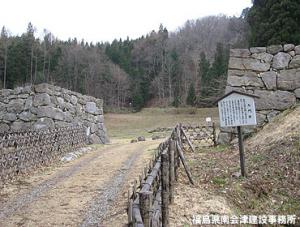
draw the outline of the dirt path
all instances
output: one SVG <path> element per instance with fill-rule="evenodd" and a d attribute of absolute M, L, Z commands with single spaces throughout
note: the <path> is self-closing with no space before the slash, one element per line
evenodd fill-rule
<path fill-rule="evenodd" d="M 132 180 L 141 172 L 146 160 L 150 158 L 160 141 L 147 141 L 133 144 L 124 143 L 108 145 L 97 149 L 89 153 L 74 161 L 57 166 L 45 169 L 28 177 L 25 181 L 18 181 L 9 185 L 0 191 L 0 226 L 89 226 L 108 226 L 113 222 L 119 226 L 123 225 L 126 221 L 126 197 L 125 193 Z M 109 219 L 113 216 L 114 221 Z"/>

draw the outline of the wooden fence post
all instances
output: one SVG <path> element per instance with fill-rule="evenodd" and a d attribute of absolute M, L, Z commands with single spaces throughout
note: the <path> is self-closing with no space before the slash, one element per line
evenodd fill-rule
<path fill-rule="evenodd" d="M 161 186 L 160 186 L 157 191 L 154 199 L 153 206 L 152 205 L 153 212 L 151 222 L 151 227 L 161 227 Z"/>
<path fill-rule="evenodd" d="M 133 224 L 131 225 L 134 227 L 144 227 L 143 221 L 141 216 L 139 203 L 139 198 L 138 198 L 134 200 L 132 207 Z"/>
<path fill-rule="evenodd" d="M 133 201 L 130 197 L 128 204 L 128 225 L 129 227 L 133 226 L 133 216 L 132 212 L 133 206 Z"/>
<path fill-rule="evenodd" d="M 177 146 L 176 147 L 177 140 L 175 140 L 175 144 L 174 151 L 175 152 L 174 157 L 174 168 L 175 180 L 178 181 L 178 173 L 180 161 L 180 159 Z"/>
<path fill-rule="evenodd" d="M 174 161 L 175 153 L 175 141 L 171 139 L 169 142 L 169 176 L 169 183 L 170 187 L 169 194 L 169 200 L 171 204 L 174 203 L 174 193 L 175 175 L 175 159 Z"/>
<path fill-rule="evenodd" d="M 181 126 L 181 131 L 182 133 L 185 137 L 189 146 L 194 153 L 195 151 L 195 150 L 188 136 L 182 127 Z"/>
<path fill-rule="evenodd" d="M 186 163 L 185 158 L 181 149 L 178 143 L 176 143 L 179 155 L 182 163 L 184 167 L 190 182 L 190 183 L 194 185 L 194 183 L 192 177 L 192 176 L 188 167 Z"/>
<path fill-rule="evenodd" d="M 177 139 L 176 143 L 180 145 L 178 146 L 181 146 L 181 131 L 180 133 L 181 129 L 180 131 L 180 125 L 178 125 L 177 128 Z M 178 158 L 177 161 L 177 168 L 181 167 L 180 166 L 180 161 L 179 152 L 177 146 L 176 146 Z"/>
<path fill-rule="evenodd" d="M 162 152 L 161 157 L 161 163 L 162 171 L 161 170 L 162 177 L 162 227 L 167 227 L 169 223 L 169 212 L 168 208 L 169 202 L 169 167 L 168 154 L 166 150 Z"/>
<path fill-rule="evenodd" d="M 142 191 L 139 193 L 140 197 L 140 201 L 139 199 L 140 205 L 140 210 L 143 221 L 145 227 L 150 227 L 150 223 L 152 210 L 152 192 L 148 191 Z"/>
<path fill-rule="evenodd" d="M 217 146 L 216 130 L 216 126 L 214 121 L 212 125 L 213 129 L 213 140 L 214 146 Z"/>

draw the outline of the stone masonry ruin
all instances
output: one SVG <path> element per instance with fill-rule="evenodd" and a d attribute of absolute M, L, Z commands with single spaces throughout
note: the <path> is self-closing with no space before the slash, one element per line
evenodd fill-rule
<path fill-rule="evenodd" d="M 259 99 L 255 99 L 258 126 L 261 126 L 270 121 L 271 119 L 282 111 L 291 107 L 300 101 L 300 45 L 296 46 L 292 44 L 287 44 L 283 45 L 274 45 L 267 47 L 253 47 L 249 49 L 230 49 L 230 55 L 227 84 L 225 92 L 226 94 L 233 90 L 256 95 L 260 97 Z M 222 128 L 218 139 L 218 143 L 229 143 L 236 133 L 236 128 Z M 256 130 L 256 126 L 245 127 L 245 133 L 250 133 Z"/>
<path fill-rule="evenodd" d="M 104 124 L 103 107 L 103 100 L 84 95 L 62 88 L 45 83 L 43 84 L 21 87 L 19 87 L 13 90 L 7 89 L 0 90 L 0 133 L 22 131 L 46 129 L 52 129 L 61 127 L 78 126 L 83 125 L 86 129 L 89 141 L 89 143 L 107 143 L 108 139 L 106 129 Z"/>

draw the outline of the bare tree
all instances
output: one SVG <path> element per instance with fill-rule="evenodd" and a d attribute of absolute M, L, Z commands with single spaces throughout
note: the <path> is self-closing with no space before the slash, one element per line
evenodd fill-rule
<path fill-rule="evenodd" d="M 7 64 L 8 54 L 9 38 L 9 32 L 3 25 L 1 32 L 1 42 L 3 43 L 4 55 L 4 67 L 3 72 L 4 70 L 3 75 L 4 73 L 3 80 L 3 86 L 4 90 L 6 88 L 7 74 Z"/>

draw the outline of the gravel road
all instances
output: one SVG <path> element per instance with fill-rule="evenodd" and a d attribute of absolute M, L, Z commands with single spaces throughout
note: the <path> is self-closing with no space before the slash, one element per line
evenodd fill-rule
<path fill-rule="evenodd" d="M 4 188 L 0 190 L 0 226 L 89 226 L 110 226 L 110 222 L 105 222 L 106 217 L 110 217 L 118 210 L 119 218 L 117 224 L 115 221 L 114 226 L 122 226 L 126 221 L 126 210 L 125 212 L 126 197 L 122 195 L 127 189 L 134 177 L 138 177 L 136 173 L 141 173 L 146 160 L 150 158 L 154 150 L 158 145 L 159 141 L 148 141 L 133 144 L 125 143 L 113 144 L 98 148 L 73 161 L 54 166 L 38 171 L 22 180 L 17 181 L 8 185 Z"/>

